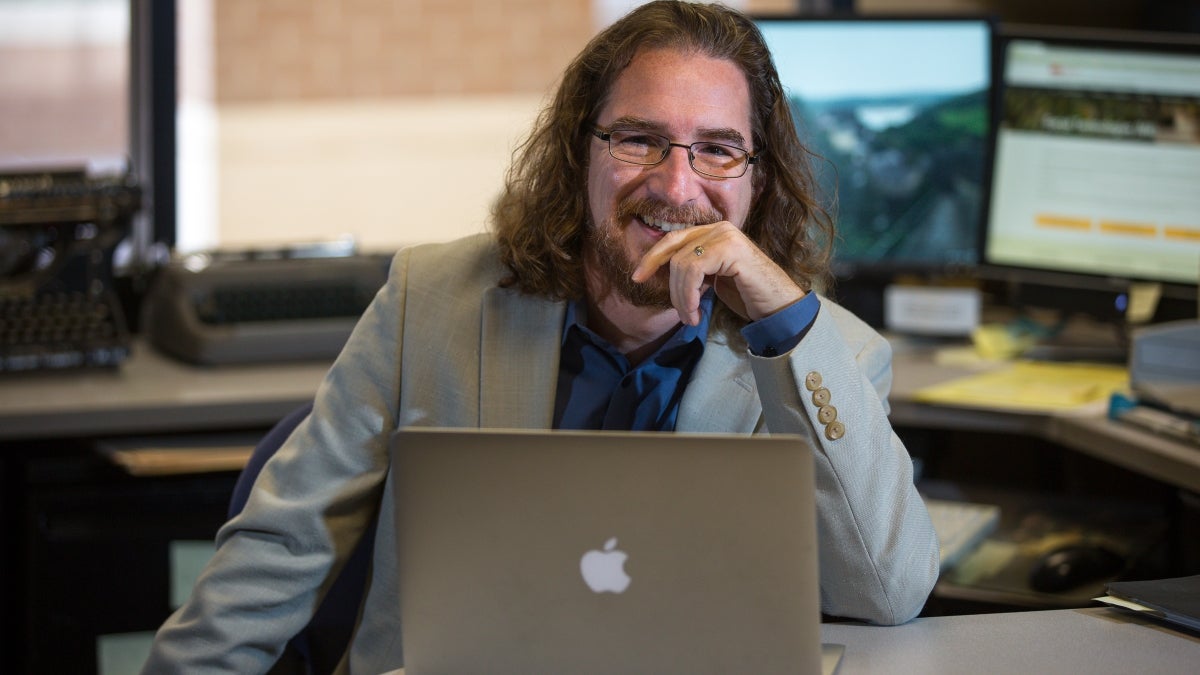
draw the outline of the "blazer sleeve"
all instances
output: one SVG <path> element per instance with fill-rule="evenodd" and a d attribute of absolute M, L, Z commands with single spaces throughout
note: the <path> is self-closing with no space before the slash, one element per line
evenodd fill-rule
<path fill-rule="evenodd" d="M 832 615 L 861 619 L 880 624 L 899 624 L 919 614 L 939 573 L 938 542 L 922 500 L 914 485 L 911 458 L 889 423 L 887 398 L 892 382 L 890 346 L 881 336 L 838 305 L 825 299 L 809 332 L 790 353 L 772 358 L 750 357 L 763 408 L 766 427 L 772 432 L 796 433 L 808 439 L 815 455 L 822 611 Z"/>
<path fill-rule="evenodd" d="M 263 467 L 244 509 L 218 531 L 216 553 L 199 578 L 189 600 L 167 620 L 157 634 L 144 673 L 266 672 L 279 657 L 287 641 L 307 624 L 328 587 L 375 515 L 387 470 L 387 442 L 398 412 L 400 351 L 408 257 L 403 250 L 394 259 L 388 281 L 365 312 L 317 392 L 312 413 Z"/>

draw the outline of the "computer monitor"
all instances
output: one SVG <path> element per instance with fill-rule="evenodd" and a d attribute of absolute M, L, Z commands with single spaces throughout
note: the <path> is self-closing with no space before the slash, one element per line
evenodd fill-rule
<path fill-rule="evenodd" d="M 764 17 L 757 19 L 790 101 L 801 139 L 817 156 L 815 171 L 826 198 L 836 195 L 835 274 L 841 279 L 874 273 L 927 272 L 969 268 L 976 263 L 989 164 L 993 26 L 983 18 L 857 17 L 842 18 Z"/>
<path fill-rule="evenodd" d="M 1197 284 L 1200 280 L 1200 37 L 1159 34 L 1073 32 L 1025 27 L 1005 31 L 1000 40 L 1003 74 L 990 205 L 982 252 L 988 275 L 1007 279 L 1026 289 L 1017 295 L 1020 303 L 1074 312 L 1083 311 L 1105 319 L 1125 320 L 1132 285 L 1141 281 L 1163 296 L 1161 310 L 1195 317 Z"/>

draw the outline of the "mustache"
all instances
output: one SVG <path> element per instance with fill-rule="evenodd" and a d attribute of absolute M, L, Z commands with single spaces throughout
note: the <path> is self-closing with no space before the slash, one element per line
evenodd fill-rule
<path fill-rule="evenodd" d="M 708 224 L 722 221 L 726 218 L 719 212 L 714 209 L 698 206 L 673 206 L 652 198 L 641 197 L 623 199 L 615 209 L 614 216 L 619 220 L 631 217 L 648 217 L 674 223 L 684 223 L 694 225 Z"/>

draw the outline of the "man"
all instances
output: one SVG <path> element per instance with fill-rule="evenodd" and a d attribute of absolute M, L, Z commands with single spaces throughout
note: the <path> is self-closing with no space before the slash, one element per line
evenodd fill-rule
<path fill-rule="evenodd" d="M 161 630 L 146 671 L 264 671 L 301 626 L 377 512 L 379 520 L 368 591 L 347 661 L 352 672 L 379 672 L 402 666 L 391 512 L 386 508 L 389 435 L 405 425 L 796 433 L 808 438 L 816 456 L 823 611 L 885 624 L 907 621 L 919 611 L 937 575 L 937 540 L 912 481 L 910 460 L 886 419 L 891 354 L 884 340 L 844 310 L 811 291 L 826 263 L 817 243 L 831 235 L 813 196 L 784 95 L 762 39 L 746 17 L 721 7 L 657 1 L 640 8 L 595 38 L 566 71 L 562 84 L 514 163 L 494 213 L 495 234 L 402 251 L 394 259 L 391 275 L 319 389 L 313 412 L 263 470 L 243 512 L 218 533 L 218 551 L 188 602 Z"/>

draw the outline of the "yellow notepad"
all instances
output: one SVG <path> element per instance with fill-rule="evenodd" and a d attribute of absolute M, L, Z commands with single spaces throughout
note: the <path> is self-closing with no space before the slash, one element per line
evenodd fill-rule
<path fill-rule="evenodd" d="M 1021 361 L 999 370 L 969 376 L 918 390 L 913 396 L 919 402 L 975 407 L 1008 408 L 1032 410 L 1056 410 L 1069 409 L 1107 400 L 1112 393 L 1128 387 L 1128 372 L 1125 366 L 1081 363 L 1058 363 Z"/>

